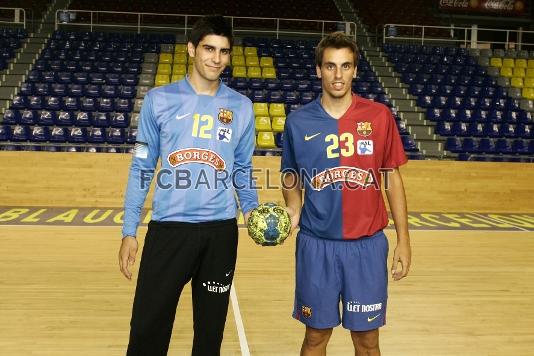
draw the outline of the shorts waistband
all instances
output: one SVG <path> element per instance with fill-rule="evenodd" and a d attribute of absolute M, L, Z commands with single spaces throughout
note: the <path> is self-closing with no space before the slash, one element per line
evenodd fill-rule
<path fill-rule="evenodd" d="M 237 221 L 236 217 L 231 219 L 220 220 L 201 222 L 194 222 L 196 223 L 191 222 L 171 221 L 159 221 L 151 220 L 148 225 L 150 227 L 162 227 L 185 228 L 192 228 L 215 227 L 220 227 L 233 225 L 237 225 Z"/>

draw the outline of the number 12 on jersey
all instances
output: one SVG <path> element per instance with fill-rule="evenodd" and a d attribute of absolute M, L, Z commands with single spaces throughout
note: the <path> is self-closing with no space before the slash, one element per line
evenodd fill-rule
<path fill-rule="evenodd" d="M 201 115 L 197 113 L 193 117 L 194 121 L 193 125 L 192 134 L 193 137 L 197 137 L 209 139 L 212 137 L 210 132 L 213 127 L 213 117 L 210 115 Z"/>

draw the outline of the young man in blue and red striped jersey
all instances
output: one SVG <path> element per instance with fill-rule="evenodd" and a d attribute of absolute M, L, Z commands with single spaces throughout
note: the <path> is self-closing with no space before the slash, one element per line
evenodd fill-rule
<path fill-rule="evenodd" d="M 133 276 L 127 267 L 134 262 L 138 246 L 135 236 L 145 198 L 154 175 L 157 162 L 161 159 L 161 168 L 157 174 L 152 217 L 145 240 L 133 306 L 128 355 L 167 355 L 178 299 L 185 284 L 191 281 L 193 302 L 194 335 L 192 355 L 219 355 L 227 313 L 230 290 L 235 267 L 238 241 L 236 192 L 246 221 L 250 211 L 258 205 L 257 196 L 251 177 L 255 130 L 252 104 L 249 99 L 229 88 L 220 81 L 220 74 L 229 63 L 232 41 L 232 29 L 221 16 L 209 16 L 201 19 L 193 26 L 188 45 L 189 56 L 193 63 L 192 74 L 183 80 L 151 90 L 146 96 L 142 107 L 136 146 L 131 166 L 126 194 L 122 244 L 119 253 L 120 270 L 129 280 Z"/>
<path fill-rule="evenodd" d="M 300 355 L 325 355 L 332 328 L 340 324 L 350 331 L 357 355 L 380 355 L 378 329 L 385 324 L 387 297 L 387 266 L 388 242 L 382 230 L 388 225 L 388 218 L 380 187 L 382 182 L 381 173 L 386 172 L 385 188 L 397 232 L 397 244 L 393 259 L 392 274 L 395 281 L 407 276 L 411 258 L 405 193 L 398 167 L 407 161 L 395 122 L 389 109 L 385 106 L 352 94 L 351 89 L 352 80 L 356 77 L 359 53 L 355 42 L 340 31 L 326 36 L 316 48 L 316 65 L 318 77 L 322 79 L 322 94 L 313 102 L 290 114 L 285 124 L 282 168 L 284 184 L 283 193 L 294 228 L 299 224 L 296 253 L 296 285 L 293 317 L 307 325 Z M 343 306 L 342 320 L 339 314 L 340 300 Z M 302 186 L 305 191 L 302 207 Z"/>

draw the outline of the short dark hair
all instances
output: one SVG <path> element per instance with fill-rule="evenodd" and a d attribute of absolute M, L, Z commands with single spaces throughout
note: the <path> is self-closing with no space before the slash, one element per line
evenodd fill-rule
<path fill-rule="evenodd" d="M 210 35 L 217 35 L 226 37 L 229 41 L 231 47 L 233 43 L 233 38 L 232 29 L 230 25 L 226 19 L 222 16 L 218 15 L 208 15 L 210 16 L 205 16 L 196 21 L 192 28 L 189 38 L 189 42 L 193 42 L 192 43 L 196 49 L 199 43 L 205 36 Z"/>
<path fill-rule="evenodd" d="M 323 38 L 318 45 L 315 50 L 315 57 L 316 65 L 320 67 L 322 64 L 323 55 L 326 48 L 333 48 L 337 49 L 346 48 L 350 49 L 354 55 L 354 65 L 357 66 L 359 61 L 359 50 L 355 41 L 344 33 L 340 31 L 329 34 Z"/>

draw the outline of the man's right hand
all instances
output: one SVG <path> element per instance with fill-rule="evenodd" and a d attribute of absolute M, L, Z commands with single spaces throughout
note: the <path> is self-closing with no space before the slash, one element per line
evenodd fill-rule
<path fill-rule="evenodd" d="M 300 218 L 300 210 L 290 207 L 286 207 L 286 211 L 287 211 L 291 219 L 291 231 L 294 231 L 298 226 Z"/>
<path fill-rule="evenodd" d="M 122 239 L 121 246 L 119 252 L 119 262 L 120 270 L 127 279 L 131 280 L 132 274 L 128 269 L 128 265 L 132 266 L 134 264 L 136 255 L 138 248 L 138 243 L 135 237 L 131 236 L 127 236 Z"/>

